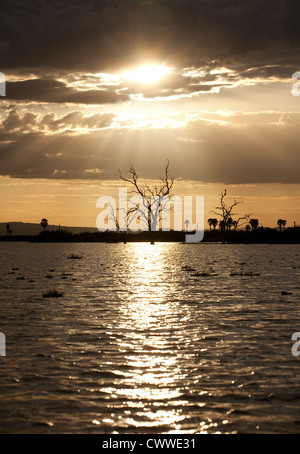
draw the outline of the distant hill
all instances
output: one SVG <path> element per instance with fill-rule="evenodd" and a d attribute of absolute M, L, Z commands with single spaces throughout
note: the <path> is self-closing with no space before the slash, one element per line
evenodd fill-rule
<path fill-rule="evenodd" d="M 9 222 L 12 231 L 12 235 L 37 235 L 43 230 L 40 224 L 31 223 L 15 222 Z M 60 226 L 61 230 L 66 230 L 73 233 L 90 232 L 98 232 L 97 228 L 87 227 L 72 227 Z M 0 235 L 6 235 L 7 232 L 6 229 L 7 222 L 0 224 Z M 59 229 L 59 225 L 48 225 L 47 228 L 48 231 L 55 230 Z"/>

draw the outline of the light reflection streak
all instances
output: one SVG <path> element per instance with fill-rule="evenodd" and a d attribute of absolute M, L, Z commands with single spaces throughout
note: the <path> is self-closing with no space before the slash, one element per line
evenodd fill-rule
<path fill-rule="evenodd" d="M 116 395 L 121 396 L 130 401 L 130 406 L 134 408 L 140 408 L 144 407 L 144 411 L 138 412 L 126 419 L 126 425 L 137 427 L 147 427 L 170 426 L 170 429 L 175 429 L 179 423 L 186 419 L 186 415 L 182 414 L 182 407 L 178 405 L 175 409 L 164 408 L 172 402 L 172 406 L 176 406 L 176 402 L 180 402 L 181 389 L 176 386 L 176 381 L 184 378 L 185 374 L 178 362 L 178 356 L 168 337 L 173 328 L 171 323 L 176 315 L 176 309 L 170 300 L 174 284 L 166 286 L 162 277 L 169 269 L 168 249 L 172 246 L 168 245 L 132 244 L 129 255 L 131 259 L 128 265 L 128 275 L 127 286 L 134 290 L 130 298 L 121 305 L 122 319 L 121 329 L 126 332 L 126 340 L 121 342 L 120 348 L 125 354 L 125 363 L 130 369 L 130 374 L 126 373 L 124 380 L 126 387 L 112 390 Z M 130 348 L 131 353 L 127 354 Z"/>
<path fill-rule="evenodd" d="M 193 349 L 193 342 L 200 337 L 192 324 L 192 330 L 187 333 L 185 328 L 191 329 L 189 310 L 181 305 L 177 295 L 181 290 L 178 286 L 180 281 L 176 277 L 179 270 L 173 267 L 171 258 L 174 253 L 172 244 L 156 244 L 132 243 L 126 245 L 126 264 L 124 285 L 131 290 L 125 300 L 121 291 L 117 329 L 122 335 L 117 335 L 114 329 L 109 331 L 116 341 L 122 360 L 114 370 L 115 378 L 113 384 L 106 386 L 104 381 L 99 391 L 106 394 L 107 408 L 113 412 L 108 419 L 114 420 L 113 426 L 116 431 L 118 426 L 121 431 L 125 429 L 152 430 L 159 427 L 162 433 L 201 433 L 216 432 L 219 424 L 201 415 L 207 406 L 205 401 L 211 395 L 207 390 L 201 389 L 202 376 L 199 368 L 203 362 L 194 363 L 195 353 Z M 119 407 L 123 408 L 123 414 L 116 419 L 111 416 Z M 191 387 L 196 385 L 195 399 Z M 186 361 L 189 357 L 193 363 L 188 366 Z M 195 416 L 199 422 L 195 424 Z M 202 349 L 203 354 L 207 349 Z M 202 396 L 201 401 L 197 399 Z"/>

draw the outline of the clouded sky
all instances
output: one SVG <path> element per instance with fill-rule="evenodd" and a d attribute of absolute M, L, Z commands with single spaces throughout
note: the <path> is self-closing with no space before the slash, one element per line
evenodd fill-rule
<path fill-rule="evenodd" d="M 176 193 L 205 195 L 207 216 L 216 203 L 221 190 L 227 186 L 229 195 L 244 200 L 243 209 L 261 220 L 264 225 L 275 225 L 279 216 L 300 225 L 300 162 L 299 158 L 300 130 L 300 97 L 292 95 L 292 75 L 299 70 L 299 2 L 292 0 L 101 0 L 93 1 L 33 0 L 29 1 L 5 0 L 1 2 L 0 24 L 0 71 L 6 75 L 6 97 L 0 97 L 0 181 L 2 194 L 1 222 L 17 221 L 38 222 L 44 216 L 52 223 L 95 227 L 97 196 L 114 194 L 120 184 L 115 175 L 120 167 L 124 172 L 132 164 L 143 178 L 151 179 L 159 177 L 168 158 L 172 172 L 177 178 Z"/>

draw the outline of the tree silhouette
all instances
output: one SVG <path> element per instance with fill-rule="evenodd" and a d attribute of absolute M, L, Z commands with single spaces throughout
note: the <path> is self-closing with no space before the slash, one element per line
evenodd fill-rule
<path fill-rule="evenodd" d="M 9 235 L 9 231 L 11 230 L 10 224 L 8 223 L 6 224 L 7 236 Z"/>
<path fill-rule="evenodd" d="M 229 217 L 227 220 L 227 229 L 230 230 L 233 225 L 234 222 L 237 222 L 235 221 L 233 221 L 232 217 Z"/>
<path fill-rule="evenodd" d="M 278 219 L 277 224 L 279 227 L 281 233 L 282 231 L 282 227 L 284 227 L 286 225 L 287 221 L 282 219 Z"/>
<path fill-rule="evenodd" d="M 150 232 L 156 229 L 156 227 L 161 219 L 167 199 L 165 199 L 166 196 L 170 196 L 171 190 L 174 184 L 174 179 L 169 170 L 169 162 L 167 159 L 167 162 L 164 173 L 164 177 L 159 177 L 162 183 L 160 186 L 154 185 L 150 186 L 146 184 L 141 184 L 136 170 L 135 170 L 132 165 L 129 171 L 130 177 L 125 177 L 120 170 L 118 175 L 120 179 L 130 184 L 133 188 L 133 193 L 142 196 L 145 210 L 141 210 L 141 208 L 138 204 L 128 210 L 127 215 L 135 213 L 137 216 L 141 216 L 146 224 Z"/>
<path fill-rule="evenodd" d="M 219 223 L 219 227 L 221 231 L 225 231 L 226 227 L 226 224 L 224 220 L 220 220 Z"/>
<path fill-rule="evenodd" d="M 220 206 L 216 207 L 216 211 L 211 211 L 222 218 L 219 222 L 219 226 L 222 231 L 229 230 L 232 226 L 236 229 L 238 227 L 241 220 L 245 220 L 248 222 L 250 215 L 250 213 L 236 219 L 233 218 L 238 214 L 234 212 L 234 208 L 238 205 L 244 202 L 240 201 L 236 201 L 234 198 L 234 202 L 230 205 L 225 203 L 225 198 L 227 194 L 226 188 L 224 192 L 225 193 L 221 193 L 220 202 Z"/>
<path fill-rule="evenodd" d="M 218 224 L 218 220 L 215 218 L 209 218 L 208 221 L 207 221 L 210 227 L 210 231 L 211 230 L 212 225 L 214 229 L 215 231 L 215 229 Z"/>
<path fill-rule="evenodd" d="M 48 220 L 44 218 L 41 220 L 40 226 L 41 224 L 41 226 L 44 230 L 45 232 L 45 230 L 48 225 Z"/>
<path fill-rule="evenodd" d="M 187 218 L 184 222 L 186 230 L 188 230 L 190 222 Z"/>
<path fill-rule="evenodd" d="M 252 230 L 256 230 L 259 224 L 259 223 L 258 219 L 250 219 L 249 223 L 252 229 Z"/>
<path fill-rule="evenodd" d="M 245 228 L 248 233 L 251 229 L 250 225 L 248 223 Z"/>
<path fill-rule="evenodd" d="M 112 205 L 109 202 L 110 209 L 110 213 L 109 218 L 113 220 L 115 224 L 117 229 L 120 233 L 124 243 L 125 245 L 127 242 L 127 238 L 126 233 L 127 235 L 127 230 L 125 231 L 122 230 L 124 229 L 120 229 L 120 225 L 115 211 Z M 126 214 L 126 226 L 128 229 L 128 225 L 129 219 L 128 221 L 129 215 L 128 211 Z M 117 207 L 117 211 L 120 211 L 119 207 L 118 209 Z"/>

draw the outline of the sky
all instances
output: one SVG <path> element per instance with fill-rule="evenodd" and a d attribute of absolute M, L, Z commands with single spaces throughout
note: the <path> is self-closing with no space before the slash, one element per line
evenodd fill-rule
<path fill-rule="evenodd" d="M 125 174 L 132 164 L 140 178 L 152 183 L 162 175 L 167 161 L 175 180 L 173 195 L 200 195 L 205 197 L 205 218 L 213 217 L 212 210 L 218 205 L 220 194 L 226 187 L 229 200 L 233 198 L 243 202 L 239 207 L 239 214 L 249 213 L 260 221 L 260 225 L 275 227 L 278 218 L 287 219 L 287 226 L 300 225 L 300 162 L 299 158 L 300 130 L 300 96 L 295 96 L 293 74 L 300 71 L 299 52 L 299 2 L 294 0 L 71 0 L 2 0 L 0 10 L 0 70 L 6 77 L 6 96 L 0 97 L 0 181 L 1 199 L 0 222 L 39 222 L 44 217 L 52 224 L 95 227 L 99 211 L 96 207 L 97 198 L 103 195 L 117 196 L 119 187 L 125 186 L 117 177 L 119 168 Z"/>

